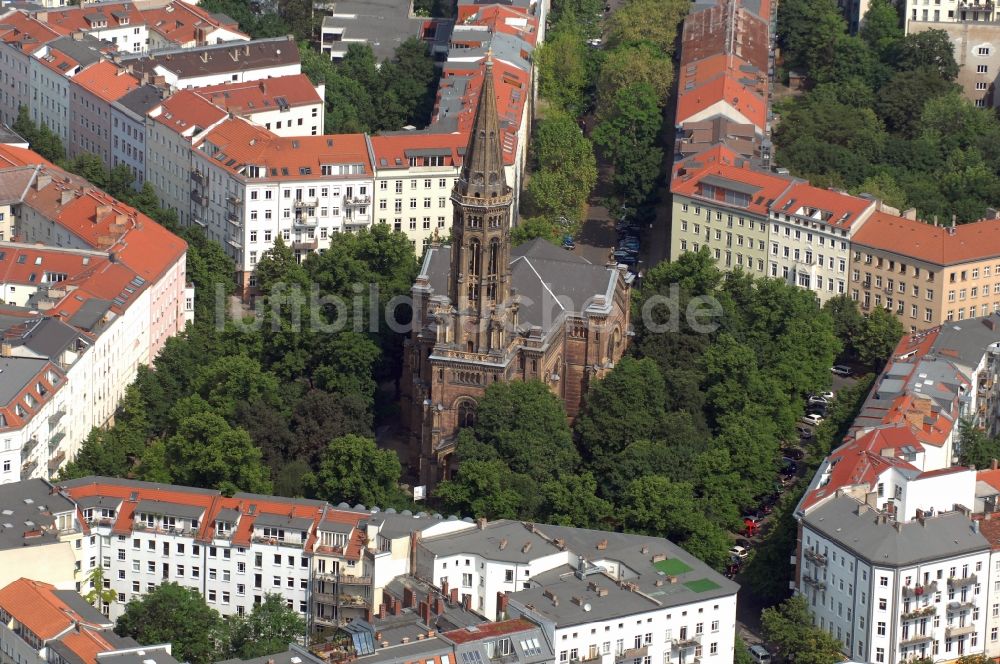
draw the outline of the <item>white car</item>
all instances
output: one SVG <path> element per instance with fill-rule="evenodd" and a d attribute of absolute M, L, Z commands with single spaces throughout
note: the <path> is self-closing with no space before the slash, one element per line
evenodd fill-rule
<path fill-rule="evenodd" d="M 749 556 L 749 551 L 743 546 L 736 545 L 730 548 L 729 553 L 734 559 L 744 560 Z"/>
<path fill-rule="evenodd" d="M 815 414 L 807 414 L 802 417 L 800 421 L 806 424 L 813 426 L 817 426 L 825 420 L 822 416 Z"/>
<path fill-rule="evenodd" d="M 829 400 L 822 396 L 815 395 L 808 398 L 808 405 L 819 404 L 829 405 Z"/>
<path fill-rule="evenodd" d="M 852 372 L 849 366 L 843 365 L 836 365 L 831 368 L 831 372 L 839 376 L 846 377 L 851 376 Z"/>
<path fill-rule="evenodd" d="M 831 391 L 825 391 L 813 396 L 821 397 L 829 402 L 835 400 L 835 393 Z"/>

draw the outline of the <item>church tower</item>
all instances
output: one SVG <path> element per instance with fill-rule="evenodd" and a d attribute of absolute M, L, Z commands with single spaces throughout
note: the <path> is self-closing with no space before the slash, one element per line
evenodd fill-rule
<path fill-rule="evenodd" d="M 508 341 L 510 317 L 514 315 L 510 308 L 510 234 L 513 194 L 505 179 L 502 145 L 491 52 L 486 59 L 483 83 L 461 171 L 451 196 L 454 212 L 452 231 L 452 258 L 449 296 L 457 314 L 454 340 L 459 349 L 467 352 L 488 353 L 502 350 Z"/>

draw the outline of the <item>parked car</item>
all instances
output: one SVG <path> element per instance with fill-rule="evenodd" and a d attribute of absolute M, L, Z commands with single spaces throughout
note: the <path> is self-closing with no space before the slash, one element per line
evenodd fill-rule
<path fill-rule="evenodd" d="M 807 414 L 802 417 L 800 421 L 806 424 L 813 426 L 817 426 L 825 420 L 822 416 L 813 413 L 814 414 Z"/>
<path fill-rule="evenodd" d="M 750 540 L 743 538 L 738 538 L 735 540 L 735 544 L 749 550 L 753 548 L 753 544 Z"/>
<path fill-rule="evenodd" d="M 744 560 L 749 556 L 749 551 L 744 547 L 739 545 L 735 545 L 729 549 L 729 553 L 734 559 L 739 560 Z"/>
<path fill-rule="evenodd" d="M 575 249 L 575 243 L 573 237 L 569 235 L 565 235 L 563 239 L 562 245 L 564 249 L 570 250 Z"/>
<path fill-rule="evenodd" d="M 797 465 L 793 459 L 786 457 L 782 457 L 782 465 L 781 474 L 785 476 L 794 476 L 797 472 Z"/>
<path fill-rule="evenodd" d="M 825 417 L 827 413 L 827 406 L 824 404 L 811 404 L 807 406 L 806 411 L 807 414 L 813 414 Z"/>
<path fill-rule="evenodd" d="M 804 458 L 804 452 L 797 448 L 782 448 L 781 452 L 784 457 L 797 461 Z"/>
<path fill-rule="evenodd" d="M 831 391 L 825 391 L 813 396 L 818 396 L 823 398 L 827 400 L 828 402 L 832 402 L 835 398 L 835 393 Z"/>
<path fill-rule="evenodd" d="M 807 404 L 821 404 L 828 405 L 830 401 L 824 397 L 816 395 L 808 397 Z"/>
<path fill-rule="evenodd" d="M 831 372 L 839 376 L 846 377 L 851 376 L 852 372 L 851 368 L 845 365 L 835 365 L 831 368 Z"/>
<path fill-rule="evenodd" d="M 749 647 L 749 651 L 752 658 L 757 664 L 770 664 L 771 660 L 771 656 L 767 649 L 762 645 L 756 644 Z"/>
<path fill-rule="evenodd" d="M 800 439 L 805 440 L 811 439 L 813 436 L 812 430 L 807 427 L 801 425 L 797 425 L 796 429 L 800 437 Z"/>

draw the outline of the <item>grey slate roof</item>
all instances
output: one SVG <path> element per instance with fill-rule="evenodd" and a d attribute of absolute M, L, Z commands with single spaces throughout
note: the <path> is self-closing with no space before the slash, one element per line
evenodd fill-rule
<path fill-rule="evenodd" d="M 74 505 L 70 500 L 58 493 L 53 494 L 51 485 L 41 479 L 32 479 L 0 486 L 0 550 L 28 546 L 39 546 L 57 543 L 57 537 L 54 531 L 54 514 L 73 511 Z M 25 531 L 36 529 L 40 526 L 50 529 L 36 537 L 24 538 Z M 27 521 L 33 522 L 34 526 L 25 525 Z"/>
<path fill-rule="evenodd" d="M 518 563 L 524 564 L 548 553 L 555 554 L 560 550 L 538 533 L 534 533 L 519 521 L 505 520 L 498 520 L 487 523 L 485 530 L 474 528 L 420 540 L 421 546 L 438 557 L 444 557 L 460 554 L 476 555 L 499 562 Z M 529 544 L 531 548 L 526 552 L 522 549 Z"/>
<path fill-rule="evenodd" d="M 8 204 L 21 202 L 28 188 L 34 180 L 35 174 L 40 168 L 36 166 L 24 166 L 20 167 L 7 168 L 0 170 L 0 204 Z M 16 143 L 21 142 L 18 135 L 11 131 L 8 139 L 0 138 L 0 143 Z"/>
<path fill-rule="evenodd" d="M 137 514 L 146 513 L 157 515 L 179 517 L 189 519 L 200 519 L 205 511 L 202 507 L 198 506 L 186 505 L 154 500 L 140 500 L 136 505 L 134 512 Z"/>
<path fill-rule="evenodd" d="M 580 257 L 569 253 L 540 238 L 536 238 L 513 249 L 511 259 L 511 286 L 522 299 L 518 317 L 522 327 L 540 326 L 544 334 L 553 328 L 561 315 L 585 311 L 596 295 L 607 296 L 613 292 L 617 273 L 616 268 L 603 265 L 595 265 Z M 450 267 L 450 246 L 428 248 L 421 274 L 427 276 L 435 294 L 447 296 Z"/>
<path fill-rule="evenodd" d="M 131 649 L 118 652 L 98 654 L 97 658 L 98 664 L 147 664 L 151 662 L 155 664 L 178 664 L 177 660 L 167 653 L 165 649 L 159 646 L 140 646 L 136 642 L 133 646 L 127 646 Z M 131 638 L 124 641 L 132 641 Z"/>
<path fill-rule="evenodd" d="M 406 40 L 419 34 L 427 17 L 409 17 L 410 0 L 334 0 L 334 11 L 338 16 L 327 16 L 323 18 L 323 27 L 339 27 L 344 29 L 344 41 L 340 44 L 345 52 L 348 45 L 347 41 L 364 41 L 370 45 L 376 60 L 381 61 L 392 58 L 397 47 Z"/>
<path fill-rule="evenodd" d="M 940 513 L 936 516 L 924 519 L 923 525 L 916 520 L 896 525 L 892 522 L 880 523 L 876 512 L 859 509 L 862 504 L 849 496 L 843 495 L 830 500 L 803 516 L 803 524 L 875 565 L 887 567 L 901 567 L 937 559 L 990 550 L 990 544 L 963 512 Z"/>
<path fill-rule="evenodd" d="M 142 118 L 151 109 L 163 101 L 163 97 L 160 89 L 152 85 L 144 85 L 130 91 L 120 98 L 115 103 L 121 106 Z"/>
<path fill-rule="evenodd" d="M 155 75 L 157 66 L 174 73 L 182 78 L 257 69 L 274 66 L 300 63 L 299 53 L 295 42 L 290 36 L 239 42 L 230 42 L 194 48 L 172 48 L 156 50 L 146 54 L 122 56 L 122 63 L 134 73 Z M 202 56 L 208 59 L 203 63 Z M 230 54 L 236 54 L 236 60 Z"/>
<path fill-rule="evenodd" d="M 78 39 L 71 36 L 65 36 L 49 42 L 49 48 L 60 51 L 79 63 L 84 68 L 105 58 L 100 49 L 108 45 L 88 33 L 80 33 Z"/>
<path fill-rule="evenodd" d="M 93 331 L 101 321 L 104 315 L 111 307 L 112 301 L 94 298 L 90 298 L 85 301 L 69 321 L 69 324 L 88 331 Z"/>
<path fill-rule="evenodd" d="M 307 518 L 291 517 L 284 515 L 261 513 L 256 516 L 254 523 L 255 526 L 263 526 L 283 528 L 302 531 L 308 531 L 313 522 L 313 519 Z"/>
<path fill-rule="evenodd" d="M 48 360 L 13 357 L 0 357 L 0 405 L 8 405 L 24 388 L 33 383 L 38 375 L 46 366 Z"/>
<path fill-rule="evenodd" d="M 289 644 L 288 649 L 282 652 L 249 659 L 245 659 L 234 658 L 217 663 L 219 664 L 323 664 L 324 661 L 316 657 L 296 644 Z"/>
<path fill-rule="evenodd" d="M 103 496 L 83 496 L 75 501 L 78 507 L 82 510 L 93 508 L 107 508 L 117 510 L 123 501 L 117 497 Z"/>
<path fill-rule="evenodd" d="M 74 344 L 81 336 L 78 331 L 56 318 L 50 317 L 44 317 L 34 326 L 23 339 L 23 345 L 36 354 L 57 361 L 65 350 Z"/>

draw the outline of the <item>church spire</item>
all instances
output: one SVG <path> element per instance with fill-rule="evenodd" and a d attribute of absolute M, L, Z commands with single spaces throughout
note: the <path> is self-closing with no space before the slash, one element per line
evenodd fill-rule
<path fill-rule="evenodd" d="M 487 53 L 483 82 L 468 143 L 463 160 L 463 165 L 455 192 L 460 196 L 472 198 L 489 199 L 503 196 L 509 193 L 504 173 L 502 138 L 500 131 L 493 72 L 492 48 Z"/>

